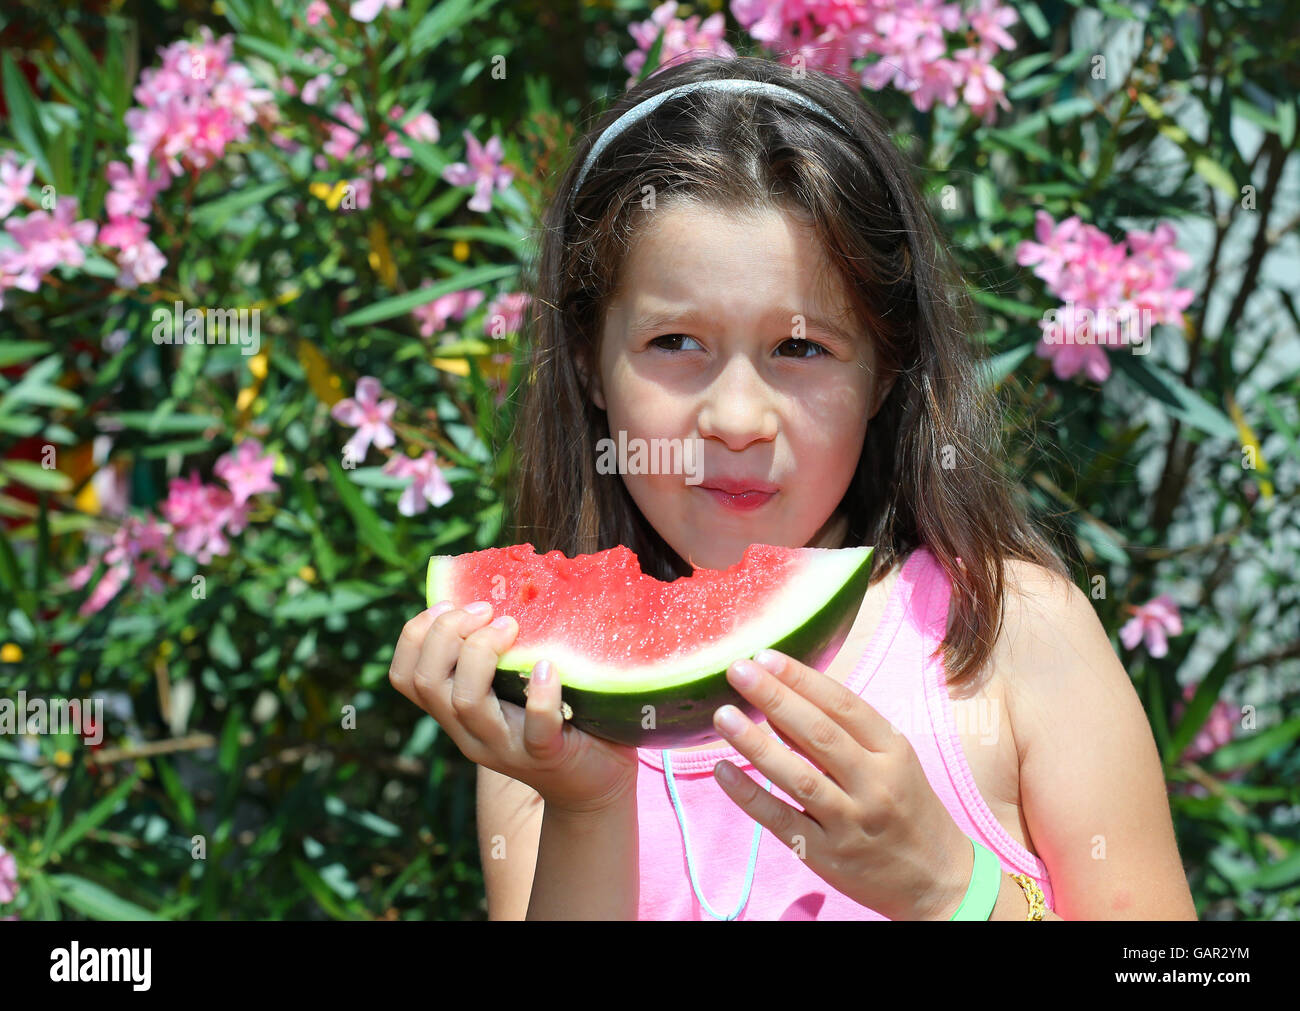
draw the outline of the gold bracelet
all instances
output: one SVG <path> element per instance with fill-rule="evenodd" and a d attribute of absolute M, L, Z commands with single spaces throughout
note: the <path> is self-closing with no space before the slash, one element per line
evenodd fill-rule
<path fill-rule="evenodd" d="M 1034 880 L 1024 874 L 1011 874 L 1012 879 L 1022 888 L 1029 905 L 1029 910 L 1026 920 L 1031 921 L 1042 921 L 1046 912 L 1045 898 L 1041 889 Z"/>

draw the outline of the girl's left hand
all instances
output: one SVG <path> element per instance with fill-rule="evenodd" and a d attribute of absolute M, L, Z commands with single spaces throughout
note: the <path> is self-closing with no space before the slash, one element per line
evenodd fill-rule
<path fill-rule="evenodd" d="M 765 790 L 727 760 L 716 764 L 714 775 L 731 800 L 805 859 L 811 869 L 837 891 L 893 920 L 950 919 L 965 896 L 973 868 L 973 848 L 930 785 L 908 739 L 867 703 L 830 677 L 774 651 L 762 651 L 754 661 L 739 660 L 728 669 L 728 681 L 764 714 L 787 748 L 733 707 L 720 707 L 714 726 L 756 769 L 805 807 L 801 812 Z M 730 732 L 719 715 L 734 712 L 739 716 L 739 731 Z"/>

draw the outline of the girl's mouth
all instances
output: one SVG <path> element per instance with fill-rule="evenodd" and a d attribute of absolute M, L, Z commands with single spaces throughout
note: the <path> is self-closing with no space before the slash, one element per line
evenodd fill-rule
<path fill-rule="evenodd" d="M 747 482 L 735 482 L 718 480 L 710 484 L 702 484 L 697 487 L 711 496 L 719 505 L 730 510 L 746 512 L 760 508 L 769 502 L 779 490 L 769 485 L 758 485 Z"/>

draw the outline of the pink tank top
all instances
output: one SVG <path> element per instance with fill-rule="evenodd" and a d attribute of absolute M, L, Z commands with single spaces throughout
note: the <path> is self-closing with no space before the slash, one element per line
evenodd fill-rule
<path fill-rule="evenodd" d="M 981 797 L 964 753 L 947 690 L 942 654 L 930 657 L 945 635 L 951 587 L 945 571 L 927 547 L 910 553 L 892 589 L 883 618 L 845 684 L 907 736 L 929 782 L 961 831 L 996 853 L 1004 871 L 1027 874 L 1042 888 L 1048 909 L 1056 908 L 1045 865 L 1010 836 Z M 732 913 L 743 896 L 756 823 L 728 798 L 711 774 L 715 764 L 725 757 L 763 788 L 767 778 L 733 748 L 726 746 L 704 751 L 669 753 L 677 795 L 689 836 L 691 855 L 699 888 L 715 913 Z M 639 920 L 713 920 L 697 899 L 690 880 L 683 837 L 658 750 L 639 749 L 638 799 L 640 873 L 638 915 Z M 737 920 L 883 920 L 887 918 L 837 891 L 764 827 L 760 835 L 749 897 Z M 773 782 L 771 793 L 798 810 L 800 806 Z"/>

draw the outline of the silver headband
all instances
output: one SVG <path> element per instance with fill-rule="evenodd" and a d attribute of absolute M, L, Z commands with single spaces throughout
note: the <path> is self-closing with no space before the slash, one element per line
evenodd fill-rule
<path fill-rule="evenodd" d="M 735 93 L 754 93 L 783 98 L 792 101 L 825 118 L 847 132 L 848 128 L 820 105 L 798 92 L 783 86 L 767 82 L 743 78 L 739 79 L 716 79 L 693 82 L 673 87 L 637 104 L 625 112 L 601 135 L 588 154 L 571 191 L 569 202 L 571 207 L 591 166 L 611 142 L 632 125 L 649 115 L 661 104 L 679 95 L 703 89 L 727 91 Z"/>

